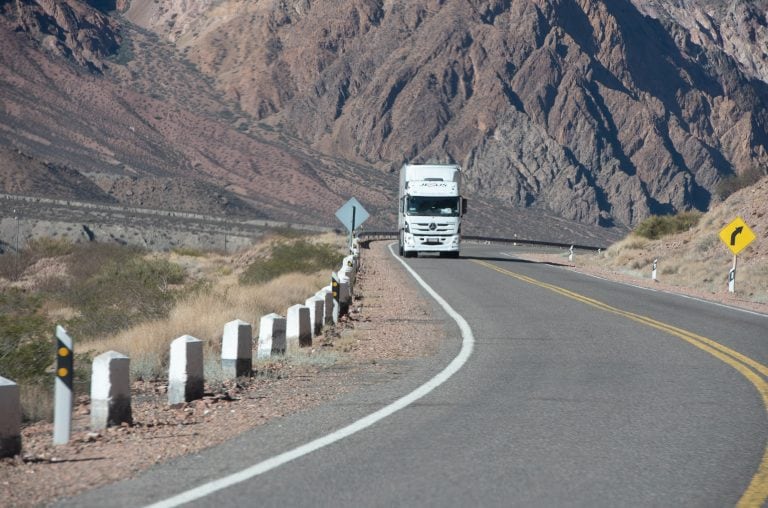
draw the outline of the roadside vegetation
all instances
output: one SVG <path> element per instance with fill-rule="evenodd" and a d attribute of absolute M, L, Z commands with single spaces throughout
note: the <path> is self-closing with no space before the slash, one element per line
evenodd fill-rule
<path fill-rule="evenodd" d="M 88 394 L 91 358 L 103 351 L 114 350 L 130 356 L 132 379 L 161 380 L 167 373 L 169 343 L 177 337 L 189 333 L 205 342 L 206 367 L 214 378 L 218 369 L 221 336 L 225 322 L 238 318 L 250 322 L 257 335 L 260 316 L 273 312 L 284 314 L 289 305 L 303 302 L 330 281 L 330 271 L 337 268 L 344 255 L 344 238 L 333 235 L 302 236 L 273 235 L 249 249 L 232 255 L 181 248 L 163 254 L 115 244 L 79 243 L 48 239 L 32 241 L 19 255 L 5 254 L 0 259 L 0 375 L 20 383 L 24 420 L 51 419 L 55 325 L 62 325 L 75 342 L 76 392 Z"/>
<path fill-rule="evenodd" d="M 768 211 L 768 178 L 764 178 L 756 183 L 735 192 L 705 214 L 689 213 L 660 217 L 652 217 L 643 222 L 628 236 L 601 253 L 583 257 L 582 262 L 586 265 L 611 269 L 634 278 L 650 279 L 653 261 L 657 260 L 657 282 L 698 290 L 703 294 L 719 295 L 727 299 L 734 298 L 768 305 L 768 235 L 766 231 Z M 738 255 L 735 296 L 728 294 L 728 274 L 733 262 L 733 254 L 719 238 L 720 231 L 737 217 L 741 217 L 754 232 L 756 239 Z"/>
<path fill-rule="evenodd" d="M 724 200 L 734 193 L 749 186 L 754 185 L 764 177 L 766 174 L 757 167 L 753 166 L 741 174 L 736 174 L 722 180 L 716 187 L 716 191 L 720 198 Z"/>
<path fill-rule="evenodd" d="M 634 231 L 635 235 L 648 239 L 655 240 L 668 235 L 687 231 L 698 224 L 702 214 L 698 212 L 682 212 L 674 215 L 653 216 L 646 219 L 638 225 Z"/>

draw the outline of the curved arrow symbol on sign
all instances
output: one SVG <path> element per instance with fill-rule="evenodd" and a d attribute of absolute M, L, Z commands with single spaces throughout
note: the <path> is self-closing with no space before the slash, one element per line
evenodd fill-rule
<path fill-rule="evenodd" d="M 740 226 L 735 229 L 731 235 L 731 239 L 730 243 L 731 247 L 736 245 L 736 239 L 738 235 L 742 233 L 743 229 L 743 226 Z"/>

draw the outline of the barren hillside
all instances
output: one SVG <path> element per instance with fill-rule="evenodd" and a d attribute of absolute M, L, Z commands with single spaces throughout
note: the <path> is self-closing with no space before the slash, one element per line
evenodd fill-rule
<path fill-rule="evenodd" d="M 388 206 L 394 179 L 373 169 L 326 157 L 278 134 L 257 129 L 248 116 L 220 97 L 220 93 L 171 46 L 149 33 L 119 23 L 80 1 L 41 3 L 23 0 L 0 3 L 0 143 L 3 150 L 3 191 L 60 197 L 89 192 L 98 200 L 110 196 L 131 205 L 198 211 L 207 202 L 211 213 L 229 213 L 325 225 L 333 224 L 333 212 L 353 194 L 373 210 Z M 49 179 L 47 190 L 43 173 L 37 172 L 36 186 L 18 184 L 19 175 L 28 175 L 31 167 L 43 168 L 64 168 L 77 182 L 64 191 L 61 178 Z M 104 196 L 92 184 L 84 183 L 88 178 L 100 187 Z"/>
<path fill-rule="evenodd" d="M 760 182 L 733 194 L 702 217 L 698 225 L 686 232 L 668 236 L 654 241 L 631 235 L 591 261 L 593 265 L 607 267 L 620 272 L 647 279 L 651 277 L 651 266 L 654 259 L 658 259 L 657 276 L 660 283 L 695 289 L 710 295 L 727 295 L 728 274 L 732 264 L 733 254 L 719 238 L 719 232 L 736 218 L 741 217 L 755 234 L 755 240 L 739 254 L 736 281 L 737 297 L 768 305 L 768 178 L 763 178 Z"/>
<path fill-rule="evenodd" d="M 72 176 L 66 181 L 48 171 L 48 191 L 64 197 L 82 190 L 62 190 L 63 182 L 92 181 L 81 189 L 97 197 L 130 205 L 239 215 L 334 226 L 333 211 L 354 195 L 373 213 L 368 228 L 393 228 L 394 169 L 403 161 L 457 161 L 464 166 L 472 233 L 496 236 L 521 236 L 579 242 L 613 239 L 649 214 L 708 208 L 720 200 L 715 190 L 722 178 L 768 167 L 764 73 L 767 0 L 714 2 L 707 0 L 549 0 L 404 2 L 400 0 L 187 1 L 3 0 L 0 11 L 0 145 L 41 167 L 60 168 Z M 26 171 L 15 155 L 4 174 Z M 37 180 L 34 192 L 46 194 L 44 180 Z M 7 192 L 21 180 L 6 177 Z"/>
<path fill-rule="evenodd" d="M 767 165 L 767 84 L 754 78 L 764 75 L 767 0 L 714 2 L 707 0 L 580 0 L 446 1 L 230 0 L 201 2 L 132 0 L 126 17 L 166 38 L 215 81 L 217 87 L 249 113 L 298 136 L 322 151 L 384 168 L 397 166 L 405 159 L 454 160 L 466 167 L 470 192 L 518 205 L 549 209 L 565 217 L 592 224 L 631 226 L 651 214 L 706 208 L 719 200 L 714 191 L 721 178 Z"/>

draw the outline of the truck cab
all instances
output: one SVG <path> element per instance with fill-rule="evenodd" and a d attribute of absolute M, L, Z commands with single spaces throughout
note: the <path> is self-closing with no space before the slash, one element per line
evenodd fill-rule
<path fill-rule="evenodd" d="M 445 257 L 458 257 L 460 249 L 461 220 L 466 208 L 466 200 L 460 196 L 461 172 L 459 165 L 449 164 L 406 164 L 401 168 L 398 210 L 399 238 L 399 254 L 406 257 L 416 256 L 420 252 L 436 252 Z"/>

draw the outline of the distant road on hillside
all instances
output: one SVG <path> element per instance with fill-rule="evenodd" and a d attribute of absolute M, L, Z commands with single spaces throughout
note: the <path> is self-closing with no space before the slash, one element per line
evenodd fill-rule
<path fill-rule="evenodd" d="M 257 219 L 252 220 L 167 210 L 160 210 L 35 197 L 30 197 L 0 194 L 0 248 L 14 249 L 18 216 L 21 241 L 21 246 L 31 238 L 43 236 L 110 241 L 161 250 L 179 246 L 221 249 L 232 249 L 250 244 L 267 229 L 286 228 L 315 232 L 331 231 L 333 228 Z"/>

